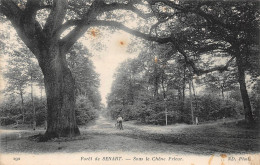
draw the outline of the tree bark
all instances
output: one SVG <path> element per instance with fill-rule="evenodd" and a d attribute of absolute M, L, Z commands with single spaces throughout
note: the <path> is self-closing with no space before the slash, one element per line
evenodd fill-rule
<path fill-rule="evenodd" d="M 186 82 L 186 64 L 184 64 L 183 69 L 183 77 L 182 92 L 182 96 L 181 111 L 181 122 L 185 122 L 184 121 L 185 112 L 184 114 L 185 106 L 184 108 L 185 105 L 185 96 Z"/>
<path fill-rule="evenodd" d="M 178 89 L 178 99 L 179 101 L 182 100 L 182 93 L 180 87 L 178 87 L 177 91 Z"/>
<path fill-rule="evenodd" d="M 243 59 L 239 56 L 237 56 L 236 59 L 238 70 L 238 81 L 240 86 L 240 90 L 243 103 L 245 115 L 245 120 L 247 123 L 251 123 L 255 120 L 253 118 L 252 111 L 250 101 L 247 90 L 246 86 L 245 77 L 245 70 L 243 64 Z"/>
<path fill-rule="evenodd" d="M 40 86 L 40 100 L 42 104 L 42 91 L 43 89 L 42 88 L 44 87 Z"/>
<path fill-rule="evenodd" d="M 165 100 L 166 96 L 166 93 L 164 80 L 165 80 L 164 74 L 164 70 L 163 69 L 161 74 L 162 74 L 161 78 L 161 82 L 163 93 L 163 97 Z"/>
<path fill-rule="evenodd" d="M 33 94 L 33 77 L 32 72 L 30 76 L 31 76 L 31 98 L 32 102 L 33 114 L 33 130 L 37 129 L 36 128 L 36 113 L 34 101 Z"/>
<path fill-rule="evenodd" d="M 224 93 L 224 89 L 222 84 L 221 87 L 221 93 L 223 101 L 225 100 Z"/>
<path fill-rule="evenodd" d="M 186 81 L 186 65 L 184 65 L 183 72 L 183 84 L 182 88 L 183 98 L 182 97 L 183 101 L 182 99 L 184 105 L 185 100 L 185 95 Z"/>
<path fill-rule="evenodd" d="M 45 136 L 49 138 L 58 137 L 70 137 L 75 136 L 80 134 L 79 130 L 76 124 L 75 109 L 75 81 L 70 70 L 69 69 L 66 60 L 65 52 L 63 52 L 58 44 L 55 45 L 46 50 L 41 51 L 41 56 L 44 57 L 44 60 L 39 60 L 40 66 L 44 75 L 44 82 L 46 91 L 47 103 L 47 128 Z"/>
<path fill-rule="evenodd" d="M 192 79 L 190 79 L 189 82 L 189 87 L 190 99 L 190 103 L 191 117 L 191 123 L 194 124 L 194 118 L 193 105 L 192 91 L 191 87 L 192 89 L 192 82 L 191 84 Z"/>
<path fill-rule="evenodd" d="M 25 114 L 24 103 L 23 94 L 22 90 L 20 90 L 21 104 L 22 113 L 23 119 L 23 123 L 24 125 L 25 118 Z"/>
<path fill-rule="evenodd" d="M 157 62 L 155 62 L 154 75 L 154 98 L 157 99 L 158 99 L 158 84 L 159 86 L 158 82 L 159 84 L 159 80 L 158 69 Z"/>
<path fill-rule="evenodd" d="M 198 110 L 198 103 L 195 89 L 195 86 L 192 79 L 191 81 L 192 88 L 193 90 L 193 94 L 195 101 L 195 110 Z"/>

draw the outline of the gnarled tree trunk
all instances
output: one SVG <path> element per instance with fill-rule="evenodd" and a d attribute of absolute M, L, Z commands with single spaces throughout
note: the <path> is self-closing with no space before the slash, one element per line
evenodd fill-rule
<path fill-rule="evenodd" d="M 75 81 L 73 77 L 71 72 L 68 67 L 65 54 L 58 45 L 54 46 L 51 46 L 51 48 L 42 52 L 41 56 L 45 56 L 44 60 L 38 62 L 39 63 L 44 75 L 44 80 L 46 92 L 47 100 L 47 128 L 45 136 L 50 138 L 55 137 L 68 137 L 75 136 L 80 134 L 79 130 L 76 124 L 75 109 Z"/>

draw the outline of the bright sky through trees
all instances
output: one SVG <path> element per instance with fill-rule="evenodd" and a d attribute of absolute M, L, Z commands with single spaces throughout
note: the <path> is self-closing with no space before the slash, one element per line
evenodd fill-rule
<path fill-rule="evenodd" d="M 129 58 L 133 58 L 137 56 L 140 51 L 132 52 L 127 51 L 128 46 L 133 38 L 130 34 L 118 30 L 112 33 L 108 30 L 100 28 L 93 28 L 86 33 L 84 38 L 83 36 L 80 40 L 93 56 L 91 58 L 96 68 L 95 69 L 98 74 L 100 74 L 100 84 L 101 82 L 100 91 L 102 99 L 102 103 L 106 105 L 106 97 L 110 90 L 113 79 L 113 75 L 115 71 L 119 64 Z M 7 33 L 10 33 L 10 41 L 6 43 L 6 47 L 7 46 L 14 49 L 19 48 L 20 44 L 16 40 L 15 31 L 12 27 L 8 27 L 1 23 L 0 27 L 2 31 L 7 31 Z M 5 67 L 7 58 L 2 52 L 1 55 L 1 67 Z M 5 81 L 1 72 L 0 82 L 1 80 L 0 90 L 4 89 Z M 0 99 L 4 97 L 2 95 Z"/>
<path fill-rule="evenodd" d="M 102 99 L 102 103 L 106 105 L 106 97 L 110 90 L 113 79 L 113 75 L 116 69 L 119 65 L 122 62 L 129 58 L 133 58 L 137 56 L 139 52 L 137 52 L 129 53 L 127 50 L 127 46 L 130 44 L 131 40 L 131 35 L 128 34 L 124 32 L 118 31 L 114 33 L 110 34 L 108 30 L 104 30 L 102 31 L 98 31 L 99 34 L 96 35 L 96 40 L 93 36 L 88 39 L 82 38 L 80 41 L 88 48 L 89 52 L 94 56 L 90 59 L 92 59 L 95 66 L 96 72 L 100 74 L 100 81 L 101 86 L 100 87 L 100 91 Z M 97 45 L 101 45 L 101 50 L 98 50 Z M 86 35 L 94 35 L 91 33 L 86 33 Z M 105 38 L 102 36 L 106 35 L 106 37 Z"/>

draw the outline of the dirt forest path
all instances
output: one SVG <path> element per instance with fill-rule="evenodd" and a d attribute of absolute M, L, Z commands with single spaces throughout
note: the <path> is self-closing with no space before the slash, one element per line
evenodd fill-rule
<path fill-rule="evenodd" d="M 186 152 L 181 145 L 177 146 L 170 145 L 166 143 L 161 142 L 138 137 L 138 133 L 135 131 L 142 131 L 141 126 L 138 130 L 138 126 L 133 124 L 130 122 L 123 122 L 124 130 L 120 130 L 115 127 L 116 121 L 112 121 L 106 118 L 102 115 L 99 116 L 93 125 L 86 127 L 80 128 L 81 133 L 83 137 L 90 136 L 93 138 L 89 139 L 90 149 L 92 146 L 94 151 L 107 151 L 112 152 L 116 151 L 123 152 L 127 151 L 128 152 L 146 152 L 148 153 L 153 152 L 158 153 L 173 152 L 184 153 L 191 152 L 189 147 Z"/>
<path fill-rule="evenodd" d="M 182 132 L 183 129 L 191 127 L 191 125 L 182 124 L 176 125 L 175 124 L 174 130 L 172 125 L 166 126 L 145 125 L 138 125 L 134 124 L 134 121 L 131 121 L 123 122 L 123 128 L 125 129 L 121 130 L 117 129 L 115 125 L 116 121 L 115 120 L 113 121 L 105 117 L 101 114 L 100 114 L 98 118 L 96 120 L 92 125 L 80 128 L 80 131 L 85 134 L 95 134 L 112 135 L 116 135 L 125 136 L 138 133 L 142 134 L 142 132 L 145 133 L 167 134 L 171 134 L 173 133 L 177 134 Z"/>
<path fill-rule="evenodd" d="M 133 125 L 128 123 L 124 123 L 124 130 L 120 130 L 115 128 L 115 122 L 107 119 L 101 114 L 97 119 L 92 125 L 80 128 L 81 134 L 79 137 L 70 139 L 69 138 L 63 139 L 54 139 L 48 142 L 44 142 L 38 143 L 32 140 L 28 140 L 28 137 L 37 133 L 44 133 L 44 130 L 31 131 L 25 130 L 1 130 L 1 152 L 19 152 L 34 153 L 57 152 L 120 152 L 128 152 L 153 153 L 190 153 L 191 148 L 189 147 L 185 149 L 182 145 L 173 145 L 153 140 L 139 139 L 138 135 L 133 137 L 131 136 L 135 133 L 135 129 Z"/>
<path fill-rule="evenodd" d="M 17 152 L 36 153 L 63 152 L 67 153 L 74 152 L 120 152 L 143 153 L 159 153 L 192 154 L 212 154 L 226 152 L 232 153 L 254 151 L 258 151 L 259 147 L 257 139 L 259 138 L 259 133 L 256 133 L 255 130 L 238 130 L 233 128 L 225 127 L 218 123 L 197 125 L 189 125 L 181 124 L 165 126 L 143 125 L 136 125 L 133 121 L 123 122 L 124 131 L 115 128 L 116 121 L 111 121 L 100 114 L 96 121 L 89 125 L 80 127 L 81 136 L 72 138 L 64 138 L 56 139 L 46 142 L 38 142 L 28 139 L 29 136 L 35 135 L 40 133 L 44 133 L 45 130 L 39 128 L 37 131 L 23 130 L 1 130 L 1 148 L 0 152 Z"/>

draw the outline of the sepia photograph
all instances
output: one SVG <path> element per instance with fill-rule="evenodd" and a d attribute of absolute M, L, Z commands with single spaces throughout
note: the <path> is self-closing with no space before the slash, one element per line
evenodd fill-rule
<path fill-rule="evenodd" d="M 0 165 L 85 165 L 146 164 L 157 165 L 161 164 L 180 165 L 260 165 L 260 47 L 259 43 L 260 21 L 260 0 L 81 0 L 0 0 Z"/>

